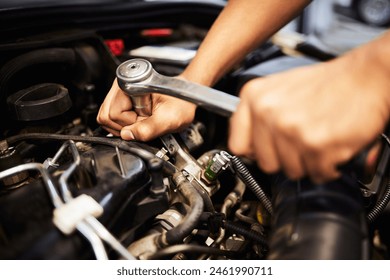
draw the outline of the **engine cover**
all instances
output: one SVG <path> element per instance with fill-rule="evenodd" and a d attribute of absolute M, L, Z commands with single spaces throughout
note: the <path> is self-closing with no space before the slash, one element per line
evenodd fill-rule
<path fill-rule="evenodd" d="M 104 146 L 95 146 L 81 154 L 81 163 L 69 182 L 69 187 L 74 197 L 84 193 L 98 201 L 105 211 L 98 220 L 117 237 L 126 236 L 129 243 L 135 234 L 137 228 L 141 226 L 146 221 L 167 208 L 167 201 L 162 197 L 149 197 L 149 189 L 151 185 L 151 179 L 144 161 L 136 156 L 128 153 L 117 151 L 113 148 Z M 4 193 L 0 197 L 0 259 L 68 259 L 93 258 L 89 243 L 76 231 L 69 236 L 62 234 L 54 225 L 52 221 L 53 206 L 41 180 L 30 177 L 31 182 L 17 189 Z M 53 181 L 57 182 L 58 176 L 66 169 L 67 163 L 52 172 Z"/>

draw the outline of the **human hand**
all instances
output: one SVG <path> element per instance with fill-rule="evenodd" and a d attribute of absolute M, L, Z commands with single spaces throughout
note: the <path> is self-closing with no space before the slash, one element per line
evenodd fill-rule
<path fill-rule="evenodd" d="M 229 145 L 232 152 L 239 155 L 245 155 L 256 159 L 259 166 L 265 172 L 272 173 L 283 170 L 286 175 L 292 179 L 298 179 L 308 175 L 315 182 L 319 183 L 337 178 L 340 174 L 337 168 L 351 159 L 354 155 L 373 141 L 383 130 L 389 118 L 389 102 L 388 93 L 389 87 L 386 76 L 382 74 L 378 75 L 371 69 L 361 68 L 356 64 L 351 68 L 351 59 L 340 59 L 338 60 L 293 70 L 263 78 L 254 79 L 245 85 L 241 91 L 241 101 L 236 112 L 231 119 Z"/>
<path fill-rule="evenodd" d="M 125 140 L 134 140 L 147 141 L 166 133 L 178 131 L 191 123 L 194 118 L 196 107 L 194 104 L 169 96 L 158 94 L 152 94 L 152 115 L 148 117 L 138 116 L 136 112 L 132 111 L 132 104 L 130 98 L 120 89 L 115 79 L 110 90 L 101 106 L 97 117 L 97 121 L 106 130 L 116 136 L 119 136 Z"/>

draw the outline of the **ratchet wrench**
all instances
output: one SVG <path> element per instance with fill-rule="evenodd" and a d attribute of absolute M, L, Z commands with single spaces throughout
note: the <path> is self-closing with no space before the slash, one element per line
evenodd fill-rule
<path fill-rule="evenodd" d="M 236 110 L 237 106 L 240 101 L 240 98 L 221 91 L 216 90 L 202 85 L 172 77 L 165 76 L 158 73 L 154 70 L 150 62 L 144 59 L 131 59 L 119 65 L 116 72 L 119 87 L 131 98 L 134 109 L 140 116 L 150 116 L 152 106 L 151 93 L 161 93 L 189 101 L 223 116 L 230 117 Z M 357 170 L 361 169 L 365 162 L 367 149 L 356 155 L 350 161 L 339 168 L 344 170 L 353 169 Z"/>
<path fill-rule="evenodd" d="M 119 65 L 116 72 L 117 79 L 119 86 L 132 100 L 134 111 L 141 116 L 150 116 L 152 112 L 152 106 L 151 93 L 161 93 L 189 101 L 223 116 L 230 116 L 235 111 L 240 99 L 237 97 L 224 92 L 220 91 L 198 84 L 177 78 L 165 76 L 160 74 L 154 70 L 150 62 L 144 59 L 137 58 L 126 61 Z"/>

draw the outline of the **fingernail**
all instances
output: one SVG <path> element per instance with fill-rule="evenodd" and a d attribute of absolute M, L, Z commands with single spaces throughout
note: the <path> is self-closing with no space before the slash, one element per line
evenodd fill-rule
<path fill-rule="evenodd" d="M 121 137 L 125 140 L 133 140 L 135 139 L 134 135 L 131 130 L 122 130 L 121 133 Z"/>

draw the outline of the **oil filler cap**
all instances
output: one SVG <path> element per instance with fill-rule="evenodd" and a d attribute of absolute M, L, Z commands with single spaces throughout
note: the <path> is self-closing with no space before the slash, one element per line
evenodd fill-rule
<path fill-rule="evenodd" d="M 51 83 L 45 83 L 32 86 L 28 88 L 19 91 L 11 95 L 7 98 L 7 102 L 9 110 L 13 118 L 20 121 L 35 121 L 48 119 L 62 114 L 71 108 L 72 104 L 69 94 L 68 89 L 63 86 L 63 85 Z"/>

